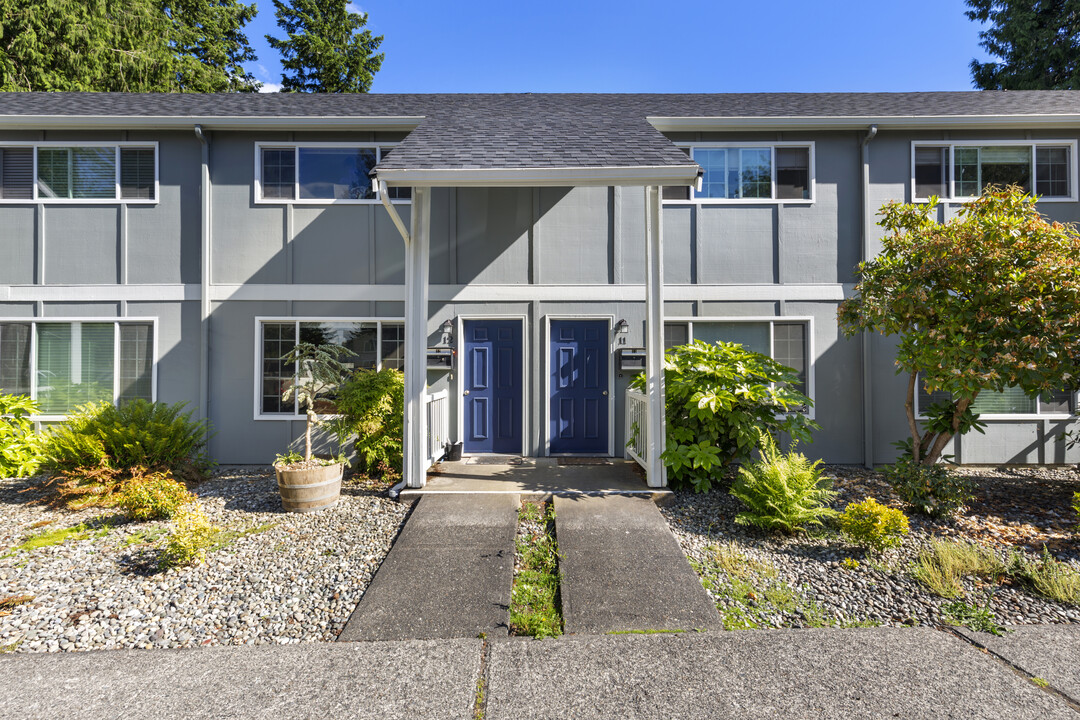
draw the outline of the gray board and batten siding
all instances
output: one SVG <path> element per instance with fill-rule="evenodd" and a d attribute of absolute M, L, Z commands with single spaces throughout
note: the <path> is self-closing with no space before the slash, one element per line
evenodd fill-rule
<path fill-rule="evenodd" d="M 1039 140 L 1076 141 L 1079 122 L 1056 128 L 1024 127 L 1024 114 L 1068 115 L 1080 109 L 1075 94 L 935 93 L 914 95 L 605 96 L 372 96 L 368 98 L 0 95 L 0 148 L 6 143 L 157 143 L 159 174 L 154 202 L 0 201 L 4 262 L 0 264 L 0 319 L 155 319 L 156 399 L 200 405 L 200 299 L 204 280 L 210 293 L 208 414 L 215 430 L 210 452 L 221 463 L 265 463 L 302 433 L 302 421 L 259 413 L 259 320 L 330 319 L 400 322 L 404 313 L 404 250 L 401 238 L 381 204 L 259 203 L 255 187 L 256 145 L 287 146 L 300 143 L 401 144 L 385 164 L 435 163 L 435 146 L 456 121 L 475 158 L 501 142 L 527 156 L 534 151 L 522 137 L 558 133 L 561 122 L 572 142 L 552 163 L 589 162 L 591 140 L 628 129 L 602 117 L 632 117 L 638 152 L 658 163 L 678 163 L 690 145 L 813 143 L 813 200 L 727 203 L 666 202 L 663 210 L 666 313 L 675 322 L 790 320 L 806 329 L 805 345 L 812 353 L 807 382 L 816 402 L 814 418 L 823 426 L 805 452 L 835 463 L 864 463 L 863 345 L 838 333 L 835 307 L 851 290 L 863 240 L 861 145 L 867 123 L 857 119 L 842 129 L 798 129 L 799 117 L 1017 116 L 999 128 L 890 129 L 886 121 L 870 145 L 869 208 L 891 200 L 912 200 L 912 142 Z M 472 187 L 432 191 L 429 345 L 440 343 L 443 322 L 475 317 L 521 318 L 524 323 L 524 452 L 542 456 L 546 440 L 547 320 L 575 316 L 626 320 L 629 331 L 617 339 L 630 348 L 644 345 L 644 193 L 631 187 Z M 1076 424 L 1068 417 L 1009 417 L 953 444 L 961 462 L 1077 462 L 1080 450 L 1066 451 L 1056 434 Z M 902 407 L 905 379 L 894 374 L 892 342 L 876 336 L 871 343 L 873 462 L 889 462 L 906 430 Z M 210 128 L 210 278 L 201 277 L 200 144 L 192 129 L 197 121 Z M 641 128 L 645 117 L 748 117 L 741 130 L 665 129 L 672 153 Z M 459 369 L 428 372 L 432 392 L 449 391 L 451 423 L 460 434 Z M 624 396 L 630 372 L 612 372 L 614 454 L 622 455 Z M 307 130 L 317 119 L 351 114 L 370 117 L 363 129 Z M 1056 221 L 1080 221 L 1080 207 L 1072 201 L 1042 204 L 1042 211 Z M 260 129 L 257 119 L 287 116 L 292 126 Z M 499 133 L 468 134 L 494 117 L 500 120 Z M 409 202 L 394 205 L 408 224 Z M 532 135 L 509 120 L 540 128 Z M 432 141 L 421 146 L 426 121 Z M 378 116 L 397 119 L 380 128 Z"/>

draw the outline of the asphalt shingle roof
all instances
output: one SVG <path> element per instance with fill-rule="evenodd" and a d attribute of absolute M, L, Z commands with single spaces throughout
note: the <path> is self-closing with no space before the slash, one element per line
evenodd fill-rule
<path fill-rule="evenodd" d="M 1080 115 L 1080 91 L 1012 91 L 1008 92 L 680 94 L 230 94 L 0 93 L 0 124 L 4 117 L 33 116 L 141 118 L 165 117 L 210 122 L 216 118 L 419 117 L 419 125 L 380 166 L 387 169 L 422 169 L 685 166 L 693 162 L 645 120 L 649 117 L 784 118 L 883 118 L 997 116 Z"/>

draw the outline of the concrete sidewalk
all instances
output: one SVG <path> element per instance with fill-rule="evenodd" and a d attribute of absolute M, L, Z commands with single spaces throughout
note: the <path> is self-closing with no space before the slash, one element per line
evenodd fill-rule
<path fill-rule="evenodd" d="M 1080 719 L 1062 692 L 1080 687 L 1080 671 L 1076 659 L 1077 627 L 1028 628 L 1005 637 L 1001 649 L 1052 682 L 1050 689 L 1041 689 L 1025 674 L 961 637 L 935 629 L 878 629 L 759 631 L 565 637 L 554 640 L 449 640 L 209 648 L 189 650 L 109 651 L 55 655 L 15 654 L 0 657 L 6 691 L 0 694 L 0 718 L 415 718 L 474 719 L 478 684 L 484 686 L 484 717 L 496 720 L 535 718 L 836 718 L 844 720 L 891 718 Z"/>
<path fill-rule="evenodd" d="M 560 588 L 565 630 L 568 634 L 596 634 L 634 630 L 721 630 L 719 615 L 654 502 L 646 497 L 610 495 L 598 497 L 555 497 L 554 503 L 559 554 Z"/>
<path fill-rule="evenodd" d="M 507 636 L 509 625 L 509 607 L 512 583 L 519 498 L 515 495 L 477 495 L 427 495 L 420 499 L 338 639 L 342 641 L 356 641 L 455 638 L 476 638 L 481 632 L 489 636 Z"/>

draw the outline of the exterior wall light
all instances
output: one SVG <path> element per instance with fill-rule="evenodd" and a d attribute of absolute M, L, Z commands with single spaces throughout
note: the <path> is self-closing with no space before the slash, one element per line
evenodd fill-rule
<path fill-rule="evenodd" d="M 627 334 L 629 331 L 629 325 L 625 319 L 619 319 L 614 327 L 615 334 Z"/>
<path fill-rule="evenodd" d="M 446 345 L 453 345 L 453 330 L 454 328 L 452 320 L 448 319 L 443 322 L 440 329 L 442 334 L 442 343 Z"/>

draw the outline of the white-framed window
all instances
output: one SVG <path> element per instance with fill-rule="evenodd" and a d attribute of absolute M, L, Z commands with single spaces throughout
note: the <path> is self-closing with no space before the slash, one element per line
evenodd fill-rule
<path fill-rule="evenodd" d="M 68 204 L 93 204 L 114 203 L 153 204 L 158 200 L 158 144 L 154 142 L 0 142 L 0 203 L 19 203 L 34 202 Z"/>
<path fill-rule="evenodd" d="M 1017 387 L 1009 387 L 1001 392 L 981 391 L 971 406 L 972 411 L 987 419 L 999 419 L 1050 418 L 1064 419 L 1077 416 L 1077 392 L 1065 390 L 1047 393 L 1037 397 L 1029 396 Z M 916 399 L 916 416 L 922 418 L 924 409 L 935 403 L 951 400 L 951 394 L 941 391 L 928 393 L 920 378 Z"/>
<path fill-rule="evenodd" d="M 811 203 L 814 199 L 815 169 L 814 142 L 746 143 L 703 143 L 681 147 L 704 171 L 701 190 L 683 186 L 664 187 L 663 192 L 664 203 L 738 203 L 742 204 L 783 203 Z"/>
<path fill-rule="evenodd" d="M 375 203 L 380 201 L 377 185 L 373 182 L 370 173 L 392 150 L 395 144 L 371 143 L 358 144 L 325 142 L 303 143 L 255 143 L 255 202 L 260 203 L 293 203 L 316 204 L 345 203 Z M 387 188 L 392 202 L 411 202 L 411 187 Z"/>
<path fill-rule="evenodd" d="M 83 403 L 106 401 L 116 403 L 137 399 L 156 400 L 156 352 L 157 320 L 153 318 L 107 319 L 78 318 L 74 319 L 0 319 L 0 389 L 5 393 L 28 395 L 39 403 L 41 420 L 59 420 Z"/>
<path fill-rule="evenodd" d="M 298 419 L 303 417 L 295 399 L 287 403 L 282 400 L 283 392 L 296 381 L 296 367 L 286 363 L 283 358 L 300 342 L 308 342 L 316 345 L 331 343 L 341 345 L 349 349 L 352 354 L 343 360 L 348 368 L 380 369 L 387 368 L 404 369 L 404 321 L 399 318 L 256 318 L 256 398 L 255 419 Z M 332 412 L 331 406 L 318 409 L 322 413 Z"/>
<path fill-rule="evenodd" d="M 987 141 L 912 142 L 911 183 L 913 201 L 920 202 L 935 196 L 946 200 L 969 201 L 979 196 L 988 185 L 1018 185 L 1046 202 L 1077 201 L 1076 141 L 1068 140 Z"/>
<path fill-rule="evenodd" d="M 693 317 L 689 318 L 669 318 L 665 323 L 665 350 L 695 340 L 739 343 L 746 349 L 766 355 L 796 371 L 799 379 L 793 388 L 814 400 L 813 318 L 807 317 Z"/>

